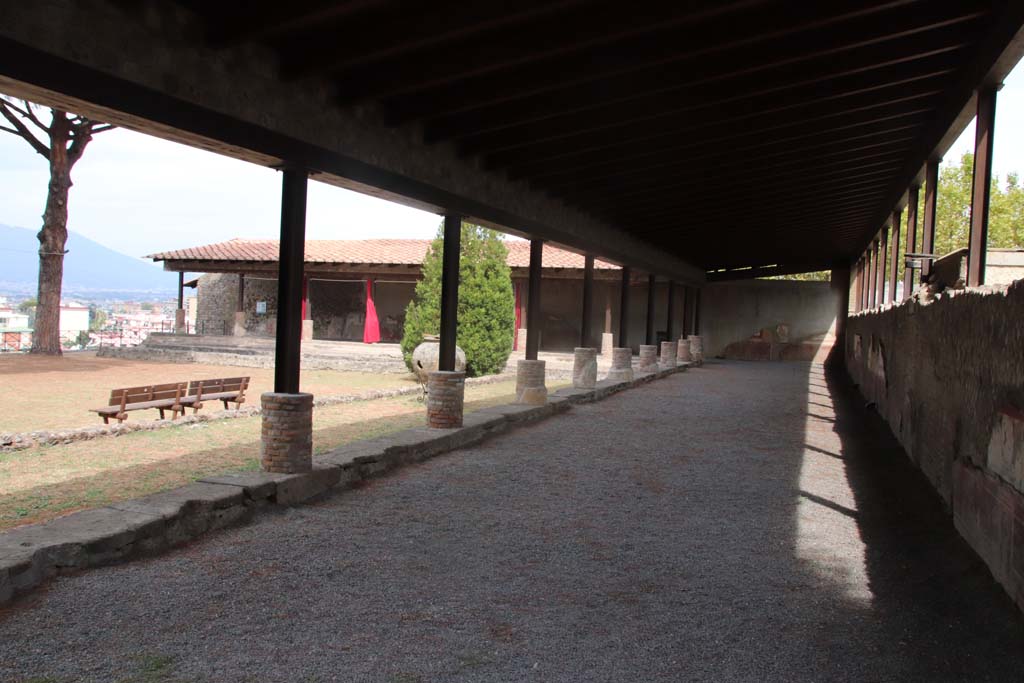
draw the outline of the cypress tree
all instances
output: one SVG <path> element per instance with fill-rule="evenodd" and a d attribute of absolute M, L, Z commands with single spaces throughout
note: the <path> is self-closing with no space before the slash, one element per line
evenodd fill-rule
<path fill-rule="evenodd" d="M 514 326 L 514 299 L 510 270 L 507 264 L 507 250 L 497 231 L 463 222 L 461 231 L 457 345 L 466 353 L 468 377 L 498 373 L 505 365 L 512 349 Z M 439 334 L 443 240 L 439 229 L 438 237 L 434 239 L 423 263 L 423 279 L 417 283 L 414 297 L 407 307 L 401 348 L 407 365 L 412 368 L 412 352 L 426 334 Z"/>

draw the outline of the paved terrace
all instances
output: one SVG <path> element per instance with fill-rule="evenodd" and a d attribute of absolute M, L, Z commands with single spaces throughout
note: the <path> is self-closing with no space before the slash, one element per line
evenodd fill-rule
<path fill-rule="evenodd" d="M 260 516 L 248 526 L 220 533 L 162 557 L 65 577 L 15 603 L 0 616 L 0 681 L 333 681 L 1024 680 L 1024 620 L 952 530 L 935 497 L 872 416 L 865 415 L 847 392 L 826 381 L 818 365 L 733 363 L 709 364 L 413 467 L 313 505 Z"/>

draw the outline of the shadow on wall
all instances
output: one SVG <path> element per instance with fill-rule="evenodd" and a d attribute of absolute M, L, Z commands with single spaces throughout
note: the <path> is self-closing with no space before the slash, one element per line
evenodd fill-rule
<path fill-rule="evenodd" d="M 1005 288 L 979 288 L 943 294 L 927 305 L 912 300 L 884 311 L 852 315 L 847 328 L 846 367 L 864 398 L 872 402 L 912 460 L 927 477 L 953 515 L 955 526 L 1011 596 L 1024 610 L 1024 353 L 1024 281 Z"/>

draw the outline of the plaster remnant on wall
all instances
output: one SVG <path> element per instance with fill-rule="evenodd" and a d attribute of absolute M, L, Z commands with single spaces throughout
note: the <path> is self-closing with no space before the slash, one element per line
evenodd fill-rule
<path fill-rule="evenodd" d="M 1012 407 L 1006 406 L 997 414 L 988 448 L 987 468 L 1000 476 L 1018 491 L 1024 493 L 1024 412 Z"/>

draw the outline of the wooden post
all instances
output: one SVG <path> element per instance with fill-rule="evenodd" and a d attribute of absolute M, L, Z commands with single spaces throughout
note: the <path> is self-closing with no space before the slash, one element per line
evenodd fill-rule
<path fill-rule="evenodd" d="M 181 311 L 184 307 L 184 272 L 179 272 L 178 285 L 178 303 L 177 308 Z"/>
<path fill-rule="evenodd" d="M 590 347 L 590 331 L 592 320 L 592 314 L 591 314 L 593 294 L 594 262 L 594 257 L 590 255 L 586 255 L 585 261 L 583 287 L 581 325 L 580 340 L 579 347 Z"/>
<path fill-rule="evenodd" d="M 628 346 L 629 293 L 631 273 L 628 266 L 622 266 L 621 271 L 620 306 L 619 335 L 617 343 L 617 347 L 623 348 Z"/>
<path fill-rule="evenodd" d="M 239 276 L 236 312 L 243 312 L 244 310 L 245 275 L 244 273 L 240 273 Z"/>
<path fill-rule="evenodd" d="M 876 285 L 877 290 L 876 301 L 876 305 L 880 307 L 885 303 L 886 263 L 888 247 L 888 240 L 889 226 L 883 226 L 879 239 L 877 256 L 878 260 L 876 276 L 877 280 Z"/>
<path fill-rule="evenodd" d="M 917 244 L 916 243 L 917 221 L 919 194 L 919 188 L 915 186 L 910 188 L 909 193 L 907 214 L 906 231 L 907 236 L 906 243 L 906 251 L 909 253 L 916 253 Z M 912 296 L 914 285 L 914 269 L 907 267 L 904 272 L 903 285 L 904 283 L 903 297 L 905 301 Z"/>
<path fill-rule="evenodd" d="M 533 239 L 530 244 L 529 285 L 527 315 L 527 338 L 525 360 L 538 360 L 540 338 L 541 306 L 541 288 L 543 245 L 543 240 Z"/>
<path fill-rule="evenodd" d="M 987 259 L 988 227 L 994 134 L 997 89 L 993 87 L 978 92 L 977 99 L 976 131 L 973 174 L 969 246 L 967 269 L 967 285 L 974 287 L 983 285 L 985 281 L 985 271 Z"/>
<path fill-rule="evenodd" d="M 646 324 L 646 344 L 651 345 L 655 344 L 655 304 L 656 282 L 655 275 L 649 273 L 648 280 L 648 294 Z"/>
<path fill-rule="evenodd" d="M 675 286 L 674 282 L 670 280 L 667 285 L 668 289 L 667 292 L 667 309 L 666 330 L 667 340 L 670 341 L 674 340 L 673 330 L 674 326 L 674 320 L 675 316 L 674 312 L 675 306 Z"/>
<path fill-rule="evenodd" d="M 930 255 L 934 254 L 934 242 L 936 211 L 939 159 L 927 162 L 926 169 L 925 202 L 922 232 L 922 253 Z M 930 276 L 932 268 L 932 259 L 928 258 L 922 263 L 921 276 L 923 282 Z"/>
<path fill-rule="evenodd" d="M 442 264 L 442 281 L 440 323 L 439 362 L 438 369 L 442 371 L 454 371 L 456 359 L 458 292 L 460 261 L 462 216 L 446 214 L 444 218 Z"/>
<path fill-rule="evenodd" d="M 900 251 L 901 211 L 894 211 L 892 215 L 892 223 L 890 240 L 889 265 L 888 302 L 893 304 L 896 300 L 896 291 L 899 273 Z"/>
<path fill-rule="evenodd" d="M 299 393 L 302 321 L 301 317 L 307 187 L 307 172 L 285 168 L 283 172 L 282 189 L 278 289 L 278 312 L 275 355 L 275 393 L 295 394 Z"/>

